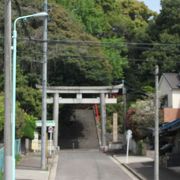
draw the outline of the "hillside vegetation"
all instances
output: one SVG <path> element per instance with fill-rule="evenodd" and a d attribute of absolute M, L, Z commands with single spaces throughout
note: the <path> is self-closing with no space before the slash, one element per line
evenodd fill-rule
<path fill-rule="evenodd" d="M 154 83 L 154 66 L 158 63 L 161 72 L 178 72 L 180 67 L 179 59 L 180 43 L 180 17 L 179 13 L 180 9 L 180 0 L 162 0 L 162 11 L 158 14 L 148 9 L 143 3 L 136 0 L 73 0 L 69 1 L 65 0 L 49 0 L 48 39 L 48 85 L 108 85 L 121 83 L 121 79 L 125 79 L 128 90 L 130 102 L 143 97 L 143 95 L 153 91 Z M 17 118 L 17 122 L 33 122 L 41 117 L 41 94 L 34 86 L 41 83 L 43 54 L 42 49 L 42 42 L 43 23 L 42 18 L 33 18 L 26 21 L 19 22 L 17 27 L 18 33 L 18 51 L 17 82 L 17 94 L 18 108 L 22 113 L 21 118 Z M 13 20 L 20 16 L 42 11 L 43 1 L 35 0 L 13 0 Z M 0 6 L 0 68 L 3 69 L 3 26 L 4 28 L 3 6 Z M 3 71 L 0 71 L 0 86 L 1 96 L 3 99 L 4 82 Z M 3 132 L 3 124 L 4 118 L 2 105 L 0 105 L 0 131 Z M 32 136 L 19 133 L 18 136 Z M 16 128 L 23 129 L 18 124 Z M 0 4 L 3 4 L 3 0 L 0 0 Z"/>

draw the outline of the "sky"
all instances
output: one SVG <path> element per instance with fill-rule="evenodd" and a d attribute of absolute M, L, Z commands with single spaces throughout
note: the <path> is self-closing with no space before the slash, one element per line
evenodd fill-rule
<path fill-rule="evenodd" d="M 161 7 L 160 6 L 160 0 L 140 0 L 138 1 L 143 1 L 149 8 L 150 9 L 155 11 L 159 13 Z"/>

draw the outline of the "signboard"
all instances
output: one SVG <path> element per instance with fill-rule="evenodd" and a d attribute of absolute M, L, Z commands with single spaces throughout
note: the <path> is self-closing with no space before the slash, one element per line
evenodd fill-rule
<path fill-rule="evenodd" d="M 53 132 L 53 127 L 51 126 L 48 127 L 48 132 L 51 133 Z"/>
<path fill-rule="evenodd" d="M 53 120 L 47 120 L 46 123 L 46 127 L 53 126 L 51 127 L 55 127 L 55 121 Z M 39 120 L 37 121 L 36 122 L 36 127 L 41 127 L 42 126 L 42 122 L 43 121 Z"/>

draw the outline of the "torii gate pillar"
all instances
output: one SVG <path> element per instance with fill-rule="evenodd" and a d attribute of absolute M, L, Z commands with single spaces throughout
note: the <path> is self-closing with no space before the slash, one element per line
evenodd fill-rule
<path fill-rule="evenodd" d="M 55 92 L 54 97 L 53 104 L 54 102 L 53 107 L 53 118 L 55 122 L 55 126 L 54 137 L 54 143 L 56 148 L 58 148 L 58 138 L 59 124 L 59 95 L 60 94 L 56 93 Z"/>
<path fill-rule="evenodd" d="M 107 144 L 106 143 L 106 107 L 105 98 L 105 94 L 103 93 L 101 93 L 100 96 L 101 112 L 101 137 L 102 135 L 101 140 L 101 145 L 104 149 L 105 148 Z"/>

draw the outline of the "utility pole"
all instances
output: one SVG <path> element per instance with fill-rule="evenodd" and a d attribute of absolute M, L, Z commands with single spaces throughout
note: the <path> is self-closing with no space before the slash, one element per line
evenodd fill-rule
<path fill-rule="evenodd" d="M 159 82 L 158 84 L 159 68 L 157 64 L 155 67 L 155 134 L 154 132 L 155 140 L 155 153 L 154 168 L 154 180 L 159 180 L 159 103 L 158 90 Z"/>
<path fill-rule="evenodd" d="M 4 125 L 5 123 L 4 134 L 4 142 L 5 150 L 4 165 L 5 163 L 4 172 L 4 180 L 12 180 L 13 178 L 13 161 L 15 160 L 12 154 L 12 132 L 11 113 L 11 34 L 11 0 L 4 0 L 4 38 L 5 36 L 4 43 L 4 60 L 5 64 L 4 67 L 5 71 L 4 75 L 5 79 L 5 102 L 4 100 L 5 106 L 5 120 Z"/>
<path fill-rule="evenodd" d="M 123 107 L 124 111 L 123 116 L 123 122 L 124 120 L 123 125 L 123 132 L 125 135 L 126 131 L 126 120 L 127 106 L 126 92 L 126 89 L 124 80 L 122 80 L 123 88 L 122 89 L 123 93 L 122 91 L 123 97 L 123 101 L 124 109 Z"/>
<path fill-rule="evenodd" d="M 45 170 L 47 166 L 46 157 L 46 129 L 47 111 L 47 106 L 46 102 L 47 96 L 46 92 L 47 86 L 47 34 L 48 28 L 47 30 L 48 17 L 46 17 L 45 16 L 44 21 L 43 42 L 43 59 L 42 76 L 42 120 L 41 137 L 41 167 L 44 171 Z M 48 4 L 47 0 L 44 0 L 44 12 L 48 12 Z"/>

